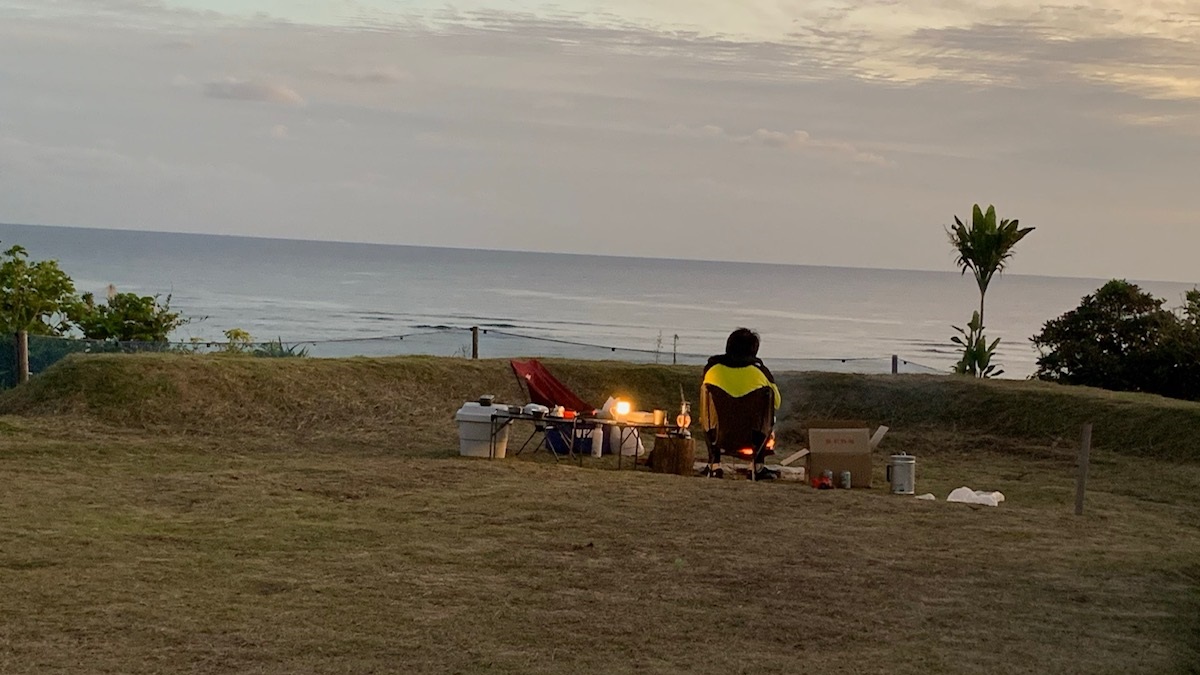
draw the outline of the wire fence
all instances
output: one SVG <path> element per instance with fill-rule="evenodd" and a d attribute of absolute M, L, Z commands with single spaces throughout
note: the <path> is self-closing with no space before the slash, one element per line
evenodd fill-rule
<path fill-rule="evenodd" d="M 171 353 L 194 354 L 237 353 L 259 357 L 305 357 L 322 358 L 421 355 L 468 358 L 504 358 L 537 357 L 616 361 L 650 364 L 703 365 L 710 355 L 664 350 L 640 349 L 596 344 L 487 328 L 442 326 L 398 335 L 337 339 L 256 342 L 242 341 L 132 342 L 106 341 L 29 335 L 28 359 L 31 374 L 37 374 L 70 354 L 81 353 Z M 873 374 L 883 373 L 928 374 L 945 372 L 896 356 L 820 358 L 766 358 L 773 371 L 816 371 Z M 2 340 L 0 344 L 0 387 L 12 387 L 17 383 L 16 346 L 12 340 Z"/>

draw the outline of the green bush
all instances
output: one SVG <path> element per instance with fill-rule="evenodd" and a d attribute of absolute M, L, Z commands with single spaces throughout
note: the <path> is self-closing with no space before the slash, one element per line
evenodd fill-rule
<path fill-rule="evenodd" d="M 10 334 L 25 330 L 32 335 L 60 335 L 70 329 L 69 313 L 78 301 L 72 279 L 59 268 L 57 261 L 49 260 L 29 262 L 27 250 L 20 246 L 11 246 L 0 258 L 0 333 Z"/>
<path fill-rule="evenodd" d="M 167 342 L 169 334 L 190 321 L 179 313 L 170 310 L 170 295 L 160 305 L 158 296 L 139 296 L 134 293 L 118 293 L 109 298 L 106 304 L 96 304 L 92 293 L 84 293 L 82 300 L 71 312 L 71 318 L 86 338 L 93 340 L 113 340 L 121 342 Z"/>
<path fill-rule="evenodd" d="M 1067 384 L 1092 386 L 1117 391 L 1139 391 L 1190 400 L 1200 400 L 1200 290 L 1188 292 L 1186 305 L 1178 312 L 1164 308 L 1164 300 L 1153 297 L 1136 285 L 1123 280 L 1111 280 L 1093 294 L 1084 297 L 1079 307 L 1045 324 L 1042 331 L 1031 339 L 1040 351 L 1036 378 Z"/>

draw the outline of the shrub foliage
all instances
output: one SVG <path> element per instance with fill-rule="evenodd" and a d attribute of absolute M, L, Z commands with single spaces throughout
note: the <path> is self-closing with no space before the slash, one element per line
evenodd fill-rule
<path fill-rule="evenodd" d="M 1041 332 L 1031 338 L 1040 353 L 1036 377 L 1043 380 L 1122 391 L 1138 391 L 1191 400 L 1200 400 L 1200 290 L 1189 291 L 1185 306 L 1176 311 L 1164 307 L 1165 301 L 1154 297 L 1136 285 L 1123 280 L 1111 280 L 1093 294 L 1084 297 L 1077 308 L 1045 323 Z"/>
<path fill-rule="evenodd" d="M 116 293 L 105 303 L 98 304 L 91 293 L 85 293 L 71 317 L 86 339 L 162 343 L 168 341 L 170 333 L 189 322 L 181 314 L 170 310 L 170 296 L 160 303 L 158 296 L 140 296 L 134 293 Z"/>
<path fill-rule="evenodd" d="M 29 261 L 27 252 L 22 246 L 11 246 L 0 258 L 0 333 L 13 333 L 24 330 L 33 335 L 59 335 L 71 329 L 67 314 L 77 301 L 73 281 L 58 265 L 55 260 Z"/>

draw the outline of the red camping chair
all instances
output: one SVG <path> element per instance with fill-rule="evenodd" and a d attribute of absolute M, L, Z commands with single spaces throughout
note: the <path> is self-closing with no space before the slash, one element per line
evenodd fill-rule
<path fill-rule="evenodd" d="M 582 414 L 591 414 L 596 408 L 584 401 L 554 376 L 537 359 L 530 359 L 526 361 L 511 360 L 510 364 L 516 377 L 526 391 L 530 402 L 552 408 L 556 406 Z M 540 432 L 543 436 L 537 447 L 548 444 L 547 431 L 560 432 L 553 424 L 536 424 L 534 433 L 516 453 L 519 455 L 532 438 Z M 574 437 L 566 441 L 568 454 L 573 453 Z M 552 448 L 548 448 L 557 459 L 558 453 Z"/>
<path fill-rule="evenodd" d="M 595 410 L 594 406 L 587 404 L 565 385 L 555 377 L 535 358 L 527 361 L 511 360 L 510 363 L 514 373 L 528 393 L 530 402 L 550 407 L 561 406 L 565 409 L 583 413 L 589 413 Z"/>

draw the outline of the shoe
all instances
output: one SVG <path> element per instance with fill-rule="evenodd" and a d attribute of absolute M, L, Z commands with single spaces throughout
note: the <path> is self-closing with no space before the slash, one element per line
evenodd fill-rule
<path fill-rule="evenodd" d="M 779 477 L 779 472 L 763 467 L 754 473 L 753 480 L 758 481 L 765 481 L 774 480 Z"/>
<path fill-rule="evenodd" d="M 718 468 L 714 470 L 707 466 L 700 470 L 701 477 L 706 477 L 710 478 L 723 479 L 724 473 L 722 468 Z"/>

